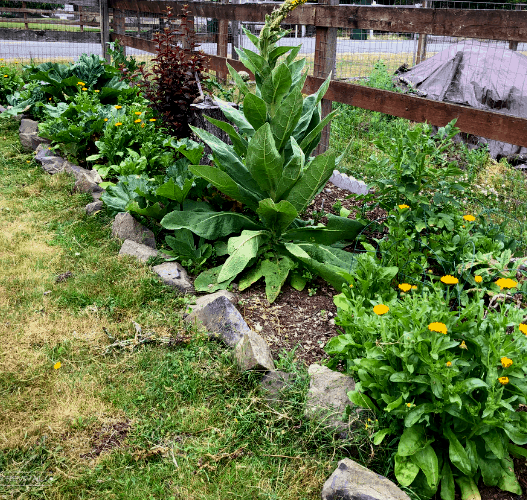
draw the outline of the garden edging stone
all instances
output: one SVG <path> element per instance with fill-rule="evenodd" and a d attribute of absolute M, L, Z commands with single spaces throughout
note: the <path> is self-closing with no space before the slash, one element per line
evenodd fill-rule
<path fill-rule="evenodd" d="M 258 371 L 275 371 L 275 366 L 270 349 L 266 341 L 258 334 L 251 330 L 245 334 L 235 347 L 235 358 L 240 370 L 245 371 L 251 370 Z"/>
<path fill-rule="evenodd" d="M 322 492 L 322 500 L 410 500 L 410 497 L 396 486 L 392 481 L 362 466 L 350 459 L 346 458 L 338 462 L 337 468 L 324 484 Z"/>
<path fill-rule="evenodd" d="M 104 205 L 102 201 L 98 200 L 93 202 L 86 205 L 85 210 L 87 215 L 92 215 L 102 210 L 103 206 Z"/>
<path fill-rule="evenodd" d="M 165 262 L 159 265 L 152 267 L 153 271 L 157 273 L 164 283 L 177 289 L 184 294 L 191 294 L 195 291 L 186 271 L 178 262 L 173 261 L 171 262 Z"/>
<path fill-rule="evenodd" d="M 148 246 L 156 250 L 156 244 L 153 232 L 135 220 L 131 214 L 127 212 L 122 212 L 117 214 L 112 225 L 112 236 L 116 237 L 122 240 L 126 240 L 128 239 Z"/>
<path fill-rule="evenodd" d="M 136 258 L 142 262 L 146 262 L 150 258 L 158 256 L 158 252 L 150 247 L 146 245 L 127 239 L 123 243 L 119 252 L 119 255 L 128 255 L 132 256 Z"/>

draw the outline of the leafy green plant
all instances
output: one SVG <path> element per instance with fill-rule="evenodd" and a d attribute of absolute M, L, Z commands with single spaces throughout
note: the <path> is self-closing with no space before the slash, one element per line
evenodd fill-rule
<path fill-rule="evenodd" d="M 111 57 L 113 66 L 119 70 L 125 80 L 131 82 L 135 81 L 138 69 L 146 63 L 144 62 L 138 62 L 134 56 L 126 56 L 124 48 L 117 39 L 115 42 L 108 42 L 108 53 Z"/>
<path fill-rule="evenodd" d="M 383 61 L 379 60 L 374 64 L 374 68 L 368 78 L 367 82 L 368 86 L 384 90 L 395 91 L 399 91 L 398 87 L 394 84 L 392 75 L 390 75 Z"/>
<path fill-rule="evenodd" d="M 515 477 L 511 453 L 525 455 L 525 451 L 517 445 L 527 444 L 527 413 L 515 411 L 526 402 L 527 325 L 522 324 L 524 313 L 513 305 L 502 303 L 497 310 L 485 307 L 483 287 L 461 310 L 452 311 L 449 305 L 450 294 L 442 283 L 436 283 L 421 291 L 403 293 L 400 299 L 392 298 L 373 307 L 371 301 L 349 288 L 334 298 L 338 308 L 337 322 L 347 333 L 331 340 L 326 348 L 334 366 L 339 360 L 345 360 L 347 371 L 359 381 L 349 396 L 353 403 L 390 418 L 389 426 L 379 430 L 373 436 L 374 444 L 380 444 L 387 435 L 400 436 L 395 462 L 395 474 L 400 484 L 415 489 L 422 497 L 431 498 L 439 489 L 443 500 L 453 500 L 457 482 L 463 498 L 480 499 L 477 484 L 481 477 L 484 483 L 521 495 L 521 489 Z"/>
<path fill-rule="evenodd" d="M 294 61 L 301 47 L 278 47 L 275 43 L 287 33 L 279 28 L 279 22 L 295 4 L 287 1 L 281 8 L 268 18 L 259 38 L 245 31 L 261 54 L 246 49 L 238 50 L 239 58 L 255 76 L 257 93 L 250 93 L 246 84 L 234 69 L 229 66 L 230 73 L 244 97 L 242 112 L 222 103 L 224 114 L 237 126 L 238 132 L 231 124 L 210 118 L 207 119 L 228 134 L 234 146 L 230 146 L 206 131 L 192 128 L 193 132 L 211 147 L 215 166 L 189 166 L 191 172 L 209 182 L 225 195 L 243 204 L 244 212 L 201 212 L 175 211 L 164 217 L 161 223 L 166 229 L 188 229 L 198 236 L 210 240 L 222 239 L 236 233 L 227 240 L 227 260 L 221 265 L 203 273 L 194 281 L 197 291 L 211 291 L 227 287 L 240 273 L 239 287 L 241 291 L 264 276 L 268 301 L 273 303 L 290 273 L 292 285 L 301 288 L 306 282 L 299 279 L 299 265 L 324 278 L 339 289 L 345 281 L 340 272 L 351 267 L 355 256 L 332 245 L 342 240 L 353 240 L 363 226 L 360 222 L 329 214 L 327 226 L 312 226 L 299 219 L 299 214 L 306 209 L 328 180 L 339 161 L 331 151 L 313 158 L 309 158 L 320 139 L 322 128 L 333 118 L 334 112 L 321 120 L 320 102 L 329 85 L 329 78 L 315 94 L 303 98 L 301 91 L 307 74 L 301 74 L 306 60 Z M 280 55 L 284 60 L 278 63 Z"/>
<path fill-rule="evenodd" d="M 9 65 L 0 65 L 0 103 L 7 103 L 7 96 L 12 94 L 24 84 L 23 80 L 18 69 Z"/>

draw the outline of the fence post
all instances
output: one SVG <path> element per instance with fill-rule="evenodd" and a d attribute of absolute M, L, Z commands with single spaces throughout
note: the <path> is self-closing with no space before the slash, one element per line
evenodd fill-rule
<path fill-rule="evenodd" d="M 229 21 L 226 19 L 218 19 L 218 29 L 217 52 L 218 56 L 226 58 L 228 57 L 228 37 Z M 217 72 L 217 79 L 224 82 L 227 78 L 227 74 L 228 74 L 226 70 L 222 70 Z"/>
<path fill-rule="evenodd" d="M 125 35 L 125 11 L 118 9 L 113 9 L 113 22 L 115 33 L 118 35 Z M 121 44 L 124 56 L 126 54 L 126 46 L 123 44 Z"/>
<path fill-rule="evenodd" d="M 332 79 L 335 79 L 336 65 L 337 33 L 337 28 L 317 27 L 316 32 L 315 50 L 314 61 L 314 77 L 325 78 L 332 72 Z M 330 129 L 330 123 L 323 130 L 321 135 L 321 140 L 315 151 L 315 155 L 321 154 L 327 150 L 329 145 Z M 332 111 L 332 101 L 322 99 L 321 104 L 321 118 L 323 118 Z M 332 6 L 339 5 L 339 0 L 320 0 L 319 3 Z"/>
<path fill-rule="evenodd" d="M 24 29 L 27 30 L 29 29 L 29 26 L 27 20 L 27 12 L 24 12 L 23 16 L 24 18 Z M 22 8 L 25 9 L 26 9 L 26 2 L 22 2 Z"/>
<path fill-rule="evenodd" d="M 427 36 L 426 34 L 421 33 L 419 34 L 417 50 L 415 61 L 416 65 L 420 63 L 425 60 L 426 56 Z M 427 8 L 427 0 L 423 0 L 422 8 Z"/>
<path fill-rule="evenodd" d="M 509 41 L 509 49 L 515 51 L 517 50 L 518 46 L 518 41 Z M 521 5 L 516 3 L 515 10 L 521 10 Z"/>
<path fill-rule="evenodd" d="M 240 46 L 240 22 L 236 20 L 231 21 L 232 43 L 232 59 L 237 60 L 239 59 L 238 55 L 235 49 Z M 231 4 L 240 4 L 240 0 L 231 0 Z"/>
<path fill-rule="evenodd" d="M 109 19 L 108 0 L 100 0 L 100 21 L 101 43 L 102 56 L 106 60 L 109 65 L 111 61 L 110 55 L 108 53 L 108 44 L 110 40 L 109 27 Z"/>

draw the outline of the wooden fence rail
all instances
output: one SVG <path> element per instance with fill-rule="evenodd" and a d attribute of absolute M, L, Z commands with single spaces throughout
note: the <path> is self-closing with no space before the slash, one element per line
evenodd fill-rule
<path fill-rule="evenodd" d="M 439 9 L 395 7 L 306 4 L 294 10 L 286 20 L 288 24 L 316 25 L 314 75 L 308 77 L 304 89 L 306 93 L 314 92 L 334 65 L 336 55 L 336 44 L 331 42 L 336 34 L 331 32 L 332 28 L 357 28 L 393 32 L 418 33 L 432 35 L 527 42 L 527 11 Z M 341 82 L 332 81 L 323 103 L 324 113 L 330 109 L 331 101 L 343 103 L 419 122 L 426 122 L 438 126 L 443 126 L 453 119 L 457 119 L 457 125 L 463 132 L 527 147 L 527 119 L 438 101 Z M 227 61 L 238 71 L 247 70 L 239 61 L 227 58 L 227 21 L 263 22 L 266 14 L 271 13 L 277 4 L 225 4 L 209 2 L 191 2 L 187 7 L 192 16 L 218 19 L 219 31 L 224 35 L 217 38 L 217 56 L 209 55 L 209 68 L 221 76 L 225 76 Z M 150 14 L 162 15 L 170 5 L 177 15 L 187 3 L 180 1 L 108 0 L 108 6 L 114 9 L 114 19 L 132 13 L 136 16 Z M 118 40 L 124 45 L 148 52 L 154 53 L 156 48 L 152 41 L 125 34 L 122 26 L 115 26 L 111 39 Z"/>

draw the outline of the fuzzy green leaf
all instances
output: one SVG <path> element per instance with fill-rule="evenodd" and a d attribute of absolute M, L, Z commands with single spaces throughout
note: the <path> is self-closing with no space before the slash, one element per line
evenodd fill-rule
<path fill-rule="evenodd" d="M 181 204 L 186 198 L 193 184 L 193 179 L 186 179 L 184 185 L 182 187 L 175 183 L 173 178 L 170 178 L 168 182 L 165 183 L 158 187 L 156 191 L 156 195 L 164 197 L 177 202 Z"/>
<path fill-rule="evenodd" d="M 267 107 L 265 101 L 259 97 L 254 94 L 250 93 L 244 98 L 243 104 L 243 111 L 245 116 L 247 120 L 252 126 L 256 131 L 266 122 L 267 118 Z"/>
<path fill-rule="evenodd" d="M 423 449 L 428 445 L 426 440 L 424 427 L 420 425 L 416 425 L 405 429 L 399 442 L 397 455 L 404 456 L 411 456 Z"/>
<path fill-rule="evenodd" d="M 221 271 L 222 267 L 221 265 L 214 268 L 209 269 L 205 271 L 198 275 L 194 282 L 194 286 L 197 292 L 205 292 L 212 293 L 218 290 L 225 290 L 230 285 L 234 278 L 234 277 L 229 280 L 219 283 L 217 280 L 219 274 Z"/>
<path fill-rule="evenodd" d="M 286 64 L 282 63 L 275 68 L 265 79 L 261 88 L 262 99 L 269 105 L 270 105 L 272 110 L 275 110 L 285 96 L 290 90 L 292 83 L 292 79 L 291 74 Z M 272 111 L 271 116 L 275 114 Z"/>
<path fill-rule="evenodd" d="M 232 106 L 228 103 L 217 98 L 216 97 L 215 101 L 220 107 L 223 113 L 228 120 L 235 124 L 238 128 L 240 133 L 250 137 L 254 134 L 255 130 L 254 129 L 247 120 L 242 112 Z"/>
<path fill-rule="evenodd" d="M 289 161 L 282 170 L 282 174 L 278 182 L 275 196 L 275 200 L 278 200 L 287 194 L 299 177 L 301 172 L 304 168 L 305 158 L 303 151 L 298 145 L 295 139 L 291 135 L 291 145 L 293 154 Z"/>
<path fill-rule="evenodd" d="M 438 459 L 436 454 L 432 446 L 428 445 L 426 447 L 418 451 L 410 457 L 412 462 L 420 468 L 426 476 L 427 482 L 430 488 L 435 489 L 438 487 L 440 478 Z"/>
<path fill-rule="evenodd" d="M 249 93 L 249 90 L 246 83 L 245 82 L 241 77 L 237 71 L 227 62 L 226 64 L 229 72 L 235 83 L 237 88 L 241 91 L 244 95 Z"/>
<path fill-rule="evenodd" d="M 284 200 L 280 201 L 279 203 L 275 204 L 272 199 L 266 199 L 259 202 L 259 207 L 256 211 L 264 225 L 267 229 L 279 235 L 298 217 L 298 213 L 290 203 Z"/>
<path fill-rule="evenodd" d="M 266 286 L 266 296 L 269 303 L 273 303 L 277 297 L 290 271 L 294 266 L 294 262 L 286 256 L 282 256 L 276 263 L 269 260 L 264 260 L 261 264 L 261 270 L 265 278 Z"/>
<path fill-rule="evenodd" d="M 396 453 L 395 458 L 395 463 L 394 470 L 395 476 L 399 484 L 406 487 L 411 485 L 414 480 L 419 472 L 419 467 L 413 463 L 409 457 L 397 455 Z"/>
<path fill-rule="evenodd" d="M 204 118 L 214 125 L 228 134 L 233 144 L 236 153 L 240 156 L 245 156 L 247 152 L 247 141 L 241 137 L 232 125 L 226 122 L 204 115 Z"/>
<path fill-rule="evenodd" d="M 276 146 L 279 151 L 283 150 L 299 120 L 302 110 L 302 103 L 303 101 L 300 89 L 295 88 L 283 101 L 271 121 L 271 130 L 276 142 Z"/>

